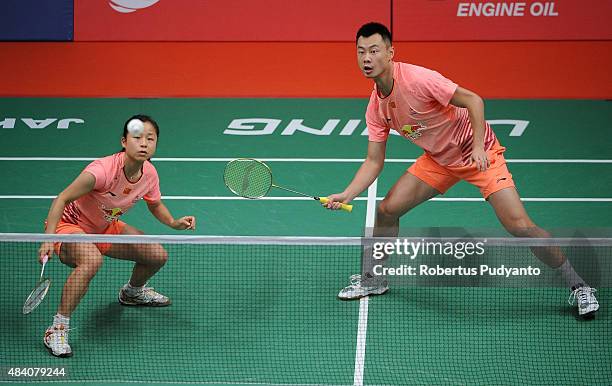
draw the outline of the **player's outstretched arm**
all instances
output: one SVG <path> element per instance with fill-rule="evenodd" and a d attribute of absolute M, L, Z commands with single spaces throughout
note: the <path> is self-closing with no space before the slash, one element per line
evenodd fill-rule
<path fill-rule="evenodd" d="M 65 207 L 69 203 L 92 191 L 95 185 L 95 178 L 90 172 L 83 172 L 65 189 L 53 200 L 47 217 L 46 232 L 48 234 L 54 234 L 57 226 L 60 220 Z M 39 261 L 42 261 L 42 257 L 46 255 L 51 258 L 52 254 L 53 242 L 44 242 L 39 249 Z"/>
<path fill-rule="evenodd" d="M 196 224 L 196 220 L 194 216 L 186 216 L 176 219 L 174 219 L 168 209 L 161 200 L 154 203 L 147 203 L 148 208 L 151 213 L 162 223 L 174 229 L 179 230 L 195 230 Z"/>
<path fill-rule="evenodd" d="M 368 150 L 367 157 L 355 175 L 352 181 L 343 192 L 334 194 L 328 196 L 329 200 L 326 206 L 329 209 L 339 209 L 341 203 L 348 203 L 365 190 L 371 185 L 381 172 L 384 166 L 386 147 L 386 142 L 374 142 L 370 141 L 368 144 Z"/>

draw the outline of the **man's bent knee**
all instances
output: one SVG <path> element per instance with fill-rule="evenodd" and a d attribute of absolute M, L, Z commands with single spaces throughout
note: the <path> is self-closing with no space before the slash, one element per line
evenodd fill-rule
<path fill-rule="evenodd" d="M 378 206 L 377 210 L 377 214 L 385 217 L 392 218 L 398 218 L 406 212 L 399 210 L 396 205 L 390 204 L 385 198 Z"/>
<path fill-rule="evenodd" d="M 506 230 L 511 234 L 516 237 L 539 238 L 547 238 L 551 236 L 548 232 L 540 228 L 536 225 L 529 221 L 517 221 L 512 223 L 505 226 Z"/>

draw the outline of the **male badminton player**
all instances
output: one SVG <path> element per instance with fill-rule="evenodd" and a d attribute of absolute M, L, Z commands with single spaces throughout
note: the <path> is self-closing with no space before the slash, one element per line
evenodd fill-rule
<path fill-rule="evenodd" d="M 328 208 L 337 209 L 339 203 L 348 203 L 366 189 L 382 171 L 385 158 L 386 144 L 391 128 L 420 147 L 425 151 L 390 190 L 377 208 L 374 231 L 374 237 L 398 237 L 400 217 L 426 200 L 443 193 L 460 180 L 464 180 L 478 187 L 482 195 L 493 208 L 501 224 L 514 236 L 538 238 L 550 237 L 549 233 L 535 225 L 523 207 L 503 155 L 505 150 L 484 118 L 484 104 L 482 99 L 472 91 L 465 89 L 434 71 L 414 65 L 393 61 L 394 51 L 391 34 L 385 26 L 378 23 L 367 23 L 358 30 L 356 38 L 358 64 L 365 77 L 375 82 L 366 113 L 369 141 L 366 159 L 344 192 L 329 196 Z M 577 274 L 559 248 L 533 249 L 535 255 L 547 265 L 559 270 L 571 291 L 570 302 L 577 300 L 579 315 L 593 314 L 599 307 L 592 288 Z M 359 275 L 352 275 L 350 285 L 340 291 L 339 298 L 344 300 L 357 299 L 365 296 L 384 294 L 388 289 L 387 282 L 366 269 Z"/>
<path fill-rule="evenodd" d="M 159 127 L 153 119 L 144 115 L 136 115 L 126 121 L 121 139 L 122 151 L 90 163 L 78 177 L 53 201 L 47 218 L 46 233 L 69 234 L 107 234 L 140 235 L 142 231 L 121 221 L 120 216 L 124 214 L 140 199 L 145 199 L 149 210 L 160 222 L 178 230 L 195 229 L 196 223 L 195 217 L 187 216 L 175 219 L 161 200 L 158 175 L 154 166 L 149 160 L 155 153 L 159 134 Z M 146 286 L 147 281 L 167 262 L 168 254 L 160 244 L 51 243 L 41 244 L 39 252 L 40 258 L 55 251 L 62 263 L 74 268 L 64 286 L 60 303 L 52 325 L 44 333 L 44 344 L 53 356 L 65 357 L 73 354 L 67 339 L 71 315 L 87 291 L 90 282 L 102 265 L 103 255 L 135 262 L 131 278 L 119 291 L 118 300 L 122 305 L 139 306 L 166 306 L 171 304 L 171 299 Z M 127 130 L 129 122 L 137 122 L 141 132 Z"/>

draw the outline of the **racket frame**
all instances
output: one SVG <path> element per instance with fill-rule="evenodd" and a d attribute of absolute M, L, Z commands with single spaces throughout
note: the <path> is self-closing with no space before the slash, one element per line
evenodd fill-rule
<path fill-rule="evenodd" d="M 34 288 L 30 293 L 23 305 L 22 312 L 24 315 L 30 313 L 40 305 L 44 299 L 49 289 L 52 281 L 48 278 L 43 278 L 45 267 L 49 257 L 48 255 L 44 255 L 42 259 L 42 267 L 40 277 L 38 282 Z M 40 294 L 34 298 L 32 297 L 37 294 Z"/>
<path fill-rule="evenodd" d="M 270 167 L 264 162 L 256 159 L 248 158 L 237 158 L 227 163 L 224 170 L 224 183 L 229 190 L 234 194 L 241 197 L 249 199 L 259 199 L 266 196 L 269 192 L 272 187 L 290 192 L 301 196 L 308 197 L 320 202 L 322 201 L 320 197 L 307 194 L 294 190 L 281 186 L 275 184 L 274 181 L 273 174 Z M 250 196 L 244 195 L 238 192 L 231 187 L 229 185 L 227 181 L 227 170 L 230 165 L 235 162 L 243 162 L 245 161 L 254 162 L 264 166 L 266 170 L 270 177 L 270 184 L 268 188 L 265 193 L 259 196 Z M 350 212 L 352 209 L 352 205 L 347 204 L 343 204 L 343 209 Z"/>

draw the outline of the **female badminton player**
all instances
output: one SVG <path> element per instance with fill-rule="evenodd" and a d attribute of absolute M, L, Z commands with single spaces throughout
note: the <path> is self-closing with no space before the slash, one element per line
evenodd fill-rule
<path fill-rule="evenodd" d="M 125 122 L 121 143 L 123 149 L 119 152 L 92 162 L 83 171 L 51 204 L 46 223 L 46 234 L 106 234 L 141 235 L 142 231 L 121 221 L 120 217 L 124 214 L 140 199 L 144 199 L 150 212 L 162 223 L 178 230 L 194 230 L 196 225 L 195 217 L 187 216 L 175 219 L 161 200 L 158 174 L 150 159 L 155 154 L 159 133 L 159 126 L 150 116 L 136 114 Z M 135 265 L 129 281 L 118 291 L 119 304 L 130 306 L 169 306 L 172 300 L 146 285 L 147 281 L 167 262 L 168 254 L 160 244 L 58 243 L 44 242 L 39 249 L 39 259 L 54 252 L 64 264 L 73 268 L 63 288 L 60 304 L 52 324 L 44 334 L 44 344 L 52 355 L 65 358 L 73 354 L 67 339 L 71 315 L 88 289 L 89 284 L 102 265 L 104 255 L 114 258 L 133 261 Z"/>

